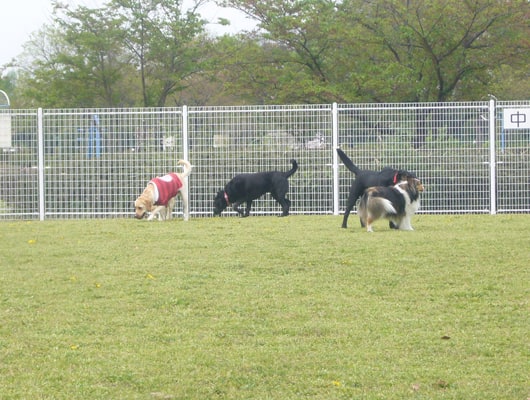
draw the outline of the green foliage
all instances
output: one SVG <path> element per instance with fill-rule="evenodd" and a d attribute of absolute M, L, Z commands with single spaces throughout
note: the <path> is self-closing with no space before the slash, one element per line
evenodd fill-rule
<path fill-rule="evenodd" d="M 267 47 L 276 46 L 286 54 L 280 57 L 269 57 L 268 75 L 280 84 L 274 87 L 276 94 L 275 98 L 296 97 L 296 102 L 359 102 L 440 101 L 483 98 L 492 80 L 492 75 L 502 64 L 519 63 L 523 60 L 529 61 L 528 42 L 528 25 L 524 23 L 528 14 L 530 5 L 527 1 L 500 3 L 485 1 L 474 2 L 448 1 L 438 2 L 381 0 L 372 2 L 352 0 L 341 2 L 329 2 L 317 0 L 292 2 L 288 1 L 260 2 L 249 0 L 229 0 L 225 3 L 242 10 L 259 21 Z M 241 91 L 258 89 L 252 81 L 235 81 Z"/>
<path fill-rule="evenodd" d="M 200 36 L 203 32 L 205 23 L 194 10 L 182 13 L 182 2 L 177 0 L 147 1 L 125 0 L 115 0 L 110 2 L 109 11 L 114 15 L 114 19 L 119 22 L 119 27 L 131 61 L 139 70 L 139 78 L 142 88 L 143 106 L 164 106 L 168 98 L 171 94 L 182 90 L 186 78 L 201 70 Z"/>
<path fill-rule="evenodd" d="M 11 103 L 11 98 L 14 90 L 16 86 L 16 74 L 13 70 L 9 72 L 4 75 L 0 67 L 0 89 L 7 94 Z M 2 94 L 0 94 L 0 107 L 7 106 L 5 96 Z"/>
<path fill-rule="evenodd" d="M 528 215 L 468 216 L 415 216 L 415 232 L 391 231 L 382 221 L 371 235 L 360 229 L 340 229 L 340 217 L 268 217 L 197 219 L 159 223 L 131 220 L 16 222 L 2 223 L 3 235 L 0 245 L 0 359 L 0 393 L 2 398 L 107 399 L 215 399 L 353 399 L 421 398 L 426 399 L 519 399 L 527 397 L 528 331 Z"/>
<path fill-rule="evenodd" d="M 517 67 L 513 67 L 509 65 L 503 65 L 495 72 L 497 77 L 494 84 L 492 85 L 491 90 L 500 99 L 505 99 L 509 98 L 519 100 L 523 100 L 528 99 L 530 91 L 530 71 L 526 68 L 517 69 Z"/>
<path fill-rule="evenodd" d="M 101 8 L 93 9 L 81 6 L 72 9 L 67 6 L 57 5 L 53 24 L 42 31 L 29 46 L 33 57 L 29 60 L 30 65 L 21 76 L 21 96 L 41 106 L 69 108 L 73 107 L 164 106 L 168 97 L 186 87 L 186 79 L 201 70 L 201 59 L 204 55 L 203 40 L 204 22 L 195 10 L 181 11 L 181 2 L 172 0 L 154 1 L 112 1 Z"/>
<path fill-rule="evenodd" d="M 466 1 L 380 0 L 367 2 L 359 0 L 332 1 L 320 0 L 286 1 L 225 0 L 222 4 L 241 10 L 246 15 L 256 20 L 259 31 L 241 33 L 234 36 L 208 37 L 205 32 L 206 23 L 199 14 L 200 0 L 187 10 L 179 0 L 114 0 L 97 9 L 63 7 L 57 2 L 54 23 L 44 29 L 30 42 L 13 103 L 28 107 L 89 107 L 245 104 L 387 102 L 417 102 L 485 99 L 487 94 L 493 92 L 507 98 L 521 98 L 526 92 L 512 80 L 526 82 L 530 53 L 530 28 L 527 23 L 530 7 L 529 1 L 492 2 L 488 0 Z"/>

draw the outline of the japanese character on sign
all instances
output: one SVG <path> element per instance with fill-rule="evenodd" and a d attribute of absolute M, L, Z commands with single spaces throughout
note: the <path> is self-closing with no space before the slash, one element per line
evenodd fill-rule
<path fill-rule="evenodd" d="M 503 125 L 504 129 L 530 129 L 530 108 L 520 108 L 516 109 L 512 108 L 507 108 L 503 110 Z"/>

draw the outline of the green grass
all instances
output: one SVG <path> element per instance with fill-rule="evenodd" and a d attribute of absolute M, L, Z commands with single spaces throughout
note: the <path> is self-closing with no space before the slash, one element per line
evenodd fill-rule
<path fill-rule="evenodd" d="M 341 216 L 309 216 L 197 219 L 159 223 L 125 219 L 0 223 L 0 398 L 5 399 L 510 399 L 527 399 L 530 394 L 529 373 L 528 318 L 530 242 L 530 215 L 431 216 L 418 214 L 413 220 L 416 232 L 391 231 L 382 220 L 371 235 L 361 230 L 354 215 L 350 220 L 350 229 L 340 229 Z"/>

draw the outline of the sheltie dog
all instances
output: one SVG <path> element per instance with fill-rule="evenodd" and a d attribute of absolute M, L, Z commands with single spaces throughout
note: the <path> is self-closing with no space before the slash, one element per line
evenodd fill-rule
<path fill-rule="evenodd" d="M 347 228 L 347 223 L 350 213 L 358 200 L 367 188 L 377 186 L 383 186 L 390 187 L 395 185 L 403 180 L 410 178 L 416 178 L 415 174 L 409 171 L 403 170 L 399 170 L 392 168 L 386 167 L 380 171 L 363 170 L 356 166 L 353 162 L 341 149 L 337 148 L 336 151 L 341 160 L 348 170 L 355 174 L 355 179 L 351 185 L 346 209 L 344 213 L 342 228 Z"/>
<path fill-rule="evenodd" d="M 366 190 L 361 198 L 358 211 L 362 226 L 366 226 L 367 232 L 373 232 L 372 223 L 381 218 L 385 218 L 392 222 L 393 228 L 401 230 L 413 230 L 411 223 L 411 218 L 418 209 L 420 204 L 419 196 L 424 189 L 422 182 L 418 179 L 413 177 L 409 177 L 390 187 L 379 186 L 371 187 Z"/>

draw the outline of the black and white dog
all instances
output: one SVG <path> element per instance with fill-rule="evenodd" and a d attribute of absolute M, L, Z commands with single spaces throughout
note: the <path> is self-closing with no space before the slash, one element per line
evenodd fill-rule
<path fill-rule="evenodd" d="M 378 172 L 370 170 L 362 170 L 353 163 L 352 161 L 341 149 L 337 148 L 336 150 L 343 164 L 352 172 L 356 175 L 356 180 L 351 184 L 347 205 L 343 219 L 342 228 L 347 228 L 348 217 L 357 201 L 367 188 L 375 186 L 392 186 L 403 180 L 409 178 L 416 178 L 416 175 L 410 172 L 403 170 L 398 170 L 391 168 L 385 168 Z M 360 224 L 364 227 L 362 220 Z M 392 222 L 390 224 L 392 228 Z"/>
<path fill-rule="evenodd" d="M 287 216 L 292 202 L 286 196 L 289 186 L 288 178 L 296 172 L 298 168 L 297 160 L 291 159 L 292 167 L 288 172 L 273 171 L 254 173 L 241 174 L 237 175 L 226 184 L 224 190 L 219 191 L 214 200 L 214 216 L 218 216 L 229 206 L 241 216 L 245 217 L 249 216 L 253 200 L 257 199 L 266 193 L 270 193 L 275 200 L 281 205 L 282 211 L 282 216 Z M 246 208 L 244 212 L 238 207 L 244 202 L 246 202 Z"/>
<path fill-rule="evenodd" d="M 416 178 L 409 177 L 405 180 L 398 183 L 392 187 L 379 186 L 368 188 L 364 193 L 359 204 L 358 213 L 362 223 L 366 228 L 368 232 L 372 232 L 372 223 L 381 218 L 385 218 L 392 222 L 395 229 L 406 230 L 413 230 L 411 223 L 411 218 L 419 207 L 420 202 L 419 197 L 424 188 L 421 181 Z"/>

